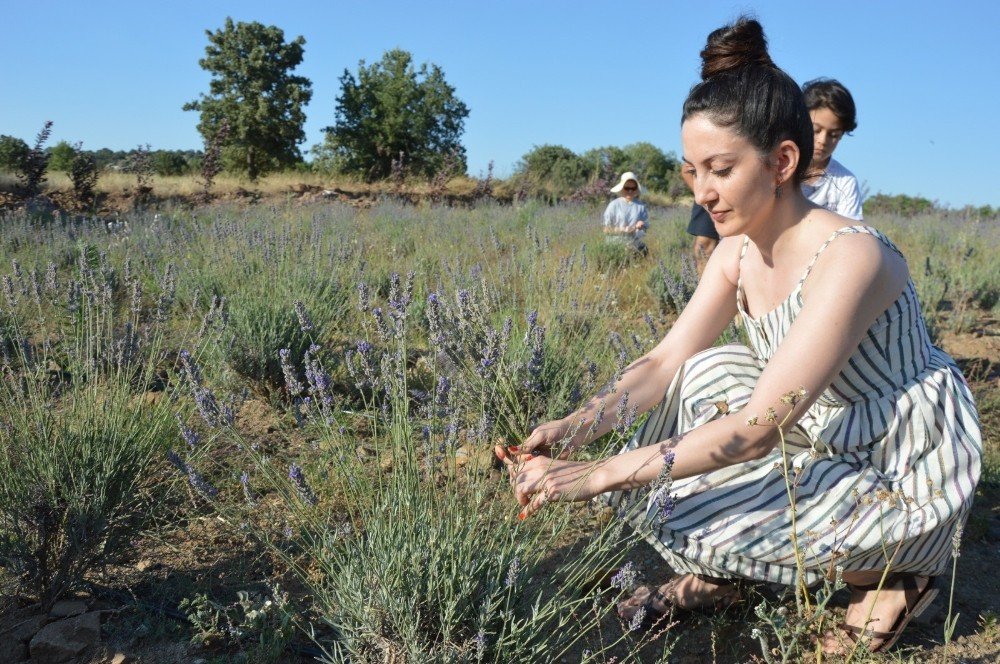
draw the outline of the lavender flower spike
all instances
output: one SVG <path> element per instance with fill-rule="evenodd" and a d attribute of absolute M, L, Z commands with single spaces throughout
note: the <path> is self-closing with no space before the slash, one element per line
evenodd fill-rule
<path fill-rule="evenodd" d="M 318 498 L 306 481 L 301 467 L 294 463 L 289 466 L 289 477 L 299 496 L 306 504 L 313 506 L 318 503 Z"/>
<path fill-rule="evenodd" d="M 296 300 L 294 303 L 294 307 L 300 326 L 302 332 L 306 333 L 314 329 L 314 325 L 302 301 Z"/>

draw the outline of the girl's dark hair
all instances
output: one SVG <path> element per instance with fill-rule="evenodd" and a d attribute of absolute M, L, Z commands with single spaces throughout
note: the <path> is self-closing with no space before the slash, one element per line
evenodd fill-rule
<path fill-rule="evenodd" d="M 702 61 L 701 82 L 692 87 L 683 108 L 682 122 L 699 113 L 704 114 L 717 126 L 730 128 L 747 140 L 762 153 L 766 154 L 783 140 L 791 140 L 799 147 L 800 157 L 794 176 L 795 185 L 802 181 L 811 162 L 813 151 L 813 129 L 802 91 L 793 79 L 774 64 L 767 51 L 767 41 L 761 25 L 754 19 L 740 17 L 737 21 L 712 32 L 701 55 Z"/>
<path fill-rule="evenodd" d="M 856 114 L 856 107 L 852 96 L 845 86 L 835 79 L 823 78 L 817 78 L 804 84 L 802 88 L 807 109 L 811 111 L 822 108 L 828 108 L 837 116 L 845 133 L 850 133 L 857 127 Z"/>

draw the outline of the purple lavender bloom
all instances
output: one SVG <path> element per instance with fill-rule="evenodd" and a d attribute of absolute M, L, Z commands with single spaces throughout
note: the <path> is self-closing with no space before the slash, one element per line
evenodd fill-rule
<path fill-rule="evenodd" d="M 632 588 L 636 582 L 638 577 L 638 573 L 632 561 L 628 561 L 611 579 L 610 584 L 612 587 L 620 590 L 628 590 Z"/>
<path fill-rule="evenodd" d="M 187 475 L 189 483 L 198 493 L 207 499 L 212 499 L 217 495 L 218 490 L 212 486 L 174 451 L 170 449 L 167 453 L 168 460 L 182 473 Z"/>
<path fill-rule="evenodd" d="M 182 472 L 185 473 L 187 472 L 187 465 L 174 450 L 170 449 L 167 453 L 167 459 L 176 467 Z"/>
<path fill-rule="evenodd" d="M 367 313 L 371 308 L 371 294 L 368 285 L 364 282 L 359 282 L 357 286 L 358 300 L 358 308 L 361 313 Z"/>
<path fill-rule="evenodd" d="M 382 309 L 379 306 L 371 310 L 371 314 L 375 322 L 376 330 L 380 339 L 384 342 L 389 341 L 391 337 L 389 329 L 384 317 Z"/>
<path fill-rule="evenodd" d="M 248 505 L 251 507 L 255 507 L 257 503 L 257 495 L 250 486 L 249 479 L 249 475 L 247 471 L 243 471 L 240 477 L 240 481 L 244 496 Z"/>
<path fill-rule="evenodd" d="M 664 493 L 658 495 L 656 501 L 657 508 L 656 517 L 656 521 L 661 524 L 669 519 L 672 515 L 676 507 L 676 497 L 671 494 Z"/>
<path fill-rule="evenodd" d="M 294 463 L 289 466 L 289 477 L 301 500 L 311 506 L 318 504 L 318 498 L 306 481 L 302 468 Z"/>
<path fill-rule="evenodd" d="M 9 310 L 12 310 L 16 308 L 17 304 L 17 300 L 12 279 L 9 275 L 4 275 L 2 278 L 2 288 L 4 296 L 7 301 Z"/>
<path fill-rule="evenodd" d="M 638 631 L 642 626 L 645 620 L 647 611 L 646 607 L 642 606 L 635 613 L 629 623 L 627 630 L 630 632 Z"/>
<path fill-rule="evenodd" d="M 426 314 L 431 343 L 439 347 L 444 344 L 445 338 L 442 316 L 442 304 L 437 293 L 431 292 L 427 299 Z"/>
<path fill-rule="evenodd" d="M 517 581 L 522 567 L 519 558 L 515 556 L 510 561 L 505 581 L 505 586 L 509 588 L 515 585 Z"/>
<path fill-rule="evenodd" d="M 446 376 L 441 376 L 438 381 L 435 394 L 435 401 L 436 405 L 441 406 L 447 405 L 451 388 L 451 380 Z"/>
<path fill-rule="evenodd" d="M 283 348 L 278 351 L 280 363 L 284 377 L 286 388 L 290 396 L 295 397 L 299 396 L 303 391 L 303 386 L 298 380 L 293 366 L 291 362 L 291 349 Z"/>
<path fill-rule="evenodd" d="M 198 434 L 192 429 L 186 426 L 179 412 L 176 416 L 177 422 L 183 439 L 187 444 L 191 450 L 195 450 L 200 440 Z"/>
<path fill-rule="evenodd" d="M 486 338 L 483 346 L 480 351 L 480 361 L 476 372 L 485 377 L 493 372 L 489 370 L 499 361 L 499 334 L 493 327 L 486 330 Z"/>
<path fill-rule="evenodd" d="M 299 322 L 300 328 L 303 333 L 308 333 L 314 329 L 314 325 L 302 301 L 296 300 L 294 303 L 294 308 Z"/>
<path fill-rule="evenodd" d="M 528 376 L 525 382 L 525 388 L 535 392 L 541 390 L 541 379 L 544 366 L 544 344 L 545 328 L 540 326 L 533 326 L 531 330 L 531 353 L 526 367 Z"/>
<path fill-rule="evenodd" d="M 48 262 L 45 275 L 45 290 L 50 293 L 55 292 L 58 288 L 56 265 L 52 262 Z"/>
<path fill-rule="evenodd" d="M 218 490 L 212 486 L 199 474 L 189 464 L 188 469 L 188 477 L 190 485 L 200 494 L 207 499 L 212 499 L 218 494 Z"/>

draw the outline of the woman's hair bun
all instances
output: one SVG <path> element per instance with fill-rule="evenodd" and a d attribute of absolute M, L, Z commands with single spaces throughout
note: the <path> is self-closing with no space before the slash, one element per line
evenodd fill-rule
<path fill-rule="evenodd" d="M 713 31 L 708 37 L 705 48 L 701 51 L 702 65 L 701 76 L 704 80 L 721 73 L 753 65 L 776 66 L 768 54 L 767 42 L 763 29 L 758 21 L 745 17 L 741 17 L 733 23 Z"/>

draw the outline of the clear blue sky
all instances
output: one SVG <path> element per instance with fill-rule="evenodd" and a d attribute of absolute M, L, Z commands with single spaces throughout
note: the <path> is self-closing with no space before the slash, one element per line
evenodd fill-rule
<path fill-rule="evenodd" d="M 323 140 L 322 127 L 333 124 L 340 75 L 363 59 L 370 63 L 395 46 L 411 51 L 416 61 L 437 63 L 471 111 L 463 138 L 473 176 L 495 160 L 497 175 L 508 175 L 519 158 L 536 144 L 562 144 L 579 153 L 592 147 L 646 141 L 679 155 L 679 113 L 687 91 L 697 79 L 698 54 L 709 32 L 744 11 L 754 12 L 766 29 L 774 60 L 800 82 L 822 75 L 838 78 L 850 88 L 859 107 L 859 128 L 842 142 L 835 156 L 875 192 L 921 195 L 949 205 L 1000 205 L 1000 133 L 997 126 L 1000 94 L 1000 2 L 989 0 L 950 2 L 905 1 L 613 2 L 521 0 L 300 2 L 245 0 L 239 2 L 174 0 L 167 2 L 3 0 L 0 10 L 0 132 L 30 141 L 46 119 L 55 121 L 51 143 L 83 141 L 85 148 L 129 149 L 146 142 L 159 149 L 201 148 L 196 113 L 180 109 L 208 88 L 208 75 L 197 65 L 207 43 L 205 29 L 219 29 L 227 16 L 279 26 L 288 40 L 302 34 L 306 40 L 304 64 L 295 71 L 313 81 L 314 96 L 307 110 L 305 149 Z"/>

